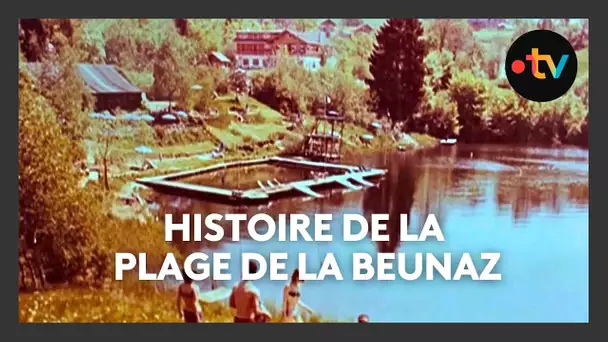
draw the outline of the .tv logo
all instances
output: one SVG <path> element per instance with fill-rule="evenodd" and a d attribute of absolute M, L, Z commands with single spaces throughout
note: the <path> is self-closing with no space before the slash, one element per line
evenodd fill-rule
<path fill-rule="evenodd" d="M 512 87 L 518 94 L 527 99 L 538 102 L 545 102 L 554 100 L 562 96 L 570 89 L 576 78 L 578 63 L 575 52 L 568 40 L 557 33 L 547 30 L 535 30 L 524 34 L 517 39 L 508 50 L 505 63 L 505 72 L 508 80 Z"/>
<path fill-rule="evenodd" d="M 568 60 L 569 55 L 563 54 L 557 66 L 555 65 L 551 55 L 543 54 L 539 54 L 539 48 L 532 48 L 531 54 L 527 54 L 525 57 L 527 61 L 531 61 L 532 69 L 532 74 L 535 78 L 540 79 L 546 79 L 546 74 L 539 71 L 539 63 L 544 62 L 547 64 L 554 79 L 559 79 L 566 64 Z M 525 69 L 525 63 L 520 60 L 514 60 L 511 67 L 514 73 L 521 74 Z"/>

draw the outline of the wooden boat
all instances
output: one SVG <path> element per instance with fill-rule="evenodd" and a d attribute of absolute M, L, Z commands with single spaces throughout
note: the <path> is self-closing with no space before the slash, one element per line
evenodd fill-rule
<path fill-rule="evenodd" d="M 458 139 L 451 138 L 449 139 L 441 139 L 440 142 L 441 145 L 452 145 L 456 144 L 457 140 Z"/>

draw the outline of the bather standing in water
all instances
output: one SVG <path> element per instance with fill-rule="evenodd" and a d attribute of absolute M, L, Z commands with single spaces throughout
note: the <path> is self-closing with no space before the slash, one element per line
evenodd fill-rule
<path fill-rule="evenodd" d="M 182 272 L 184 281 L 177 289 L 177 309 L 183 320 L 187 323 L 198 323 L 202 321 L 202 309 L 199 302 L 199 288 L 187 274 L 184 271 Z"/>

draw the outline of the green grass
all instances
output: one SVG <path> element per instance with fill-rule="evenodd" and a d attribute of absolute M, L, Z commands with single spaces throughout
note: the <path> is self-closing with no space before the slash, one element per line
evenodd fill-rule
<path fill-rule="evenodd" d="M 70 322 L 115 323 L 126 322 L 130 323 L 145 322 L 182 322 L 177 312 L 174 292 L 167 290 L 156 290 L 152 287 L 148 288 L 141 287 L 124 289 L 117 288 L 104 290 L 81 288 L 67 288 L 29 294 L 20 293 L 19 298 L 19 322 Z M 230 322 L 233 316 L 231 310 L 219 304 L 203 305 L 205 320 L 213 322 Z"/>
<path fill-rule="evenodd" d="M 128 279 L 123 282 L 116 281 L 113 286 L 103 289 L 72 287 L 59 288 L 53 290 L 19 294 L 19 322 L 49 323 L 54 322 L 108 323 L 183 322 L 177 312 L 175 294 L 174 290 L 164 287 L 159 282 L 139 281 Z M 203 320 L 207 322 L 222 323 L 232 322 L 234 315 L 232 310 L 222 303 L 202 304 L 203 312 Z M 273 317 L 272 322 L 279 322 L 279 311 L 273 303 L 264 303 Z M 337 320 L 323 318 L 319 316 L 313 316 L 308 318 L 307 322 L 329 322 Z"/>
<path fill-rule="evenodd" d="M 226 114 L 233 108 L 237 108 L 244 109 L 248 104 L 249 115 L 254 115 L 258 114 L 262 117 L 264 122 L 269 123 L 280 123 L 283 119 L 282 115 L 278 112 L 264 104 L 249 96 L 239 95 L 239 102 L 236 102 L 234 94 L 229 94 L 216 98 L 213 102 L 211 106 L 216 109 L 222 114 Z"/>

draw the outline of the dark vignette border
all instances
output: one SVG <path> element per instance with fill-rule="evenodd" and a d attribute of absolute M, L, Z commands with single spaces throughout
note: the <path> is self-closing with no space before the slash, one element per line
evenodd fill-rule
<path fill-rule="evenodd" d="M 276 338 L 281 340 L 295 336 L 321 341 L 333 338 L 339 334 L 341 339 L 356 340 L 367 340 L 389 337 L 408 339 L 440 338 L 444 340 L 457 336 L 466 338 L 479 337 L 485 340 L 497 337 L 514 339 L 531 338 L 538 333 L 543 340 L 562 339 L 583 339 L 591 333 L 584 324 L 519 324 L 512 326 L 497 324 L 482 325 L 446 324 L 439 326 L 419 324 L 374 324 L 363 327 L 359 324 L 276 325 L 271 328 L 264 325 L 248 325 L 236 327 L 230 324 L 185 325 L 181 324 L 18 324 L 18 310 L 17 281 L 10 281 L 17 272 L 17 236 L 18 214 L 17 158 L 18 96 L 16 89 L 17 81 L 17 18 L 24 17 L 264 17 L 412 17 L 425 18 L 450 17 L 454 18 L 513 17 L 590 18 L 591 37 L 598 37 L 590 49 L 594 60 L 606 60 L 606 46 L 600 43 L 599 32 L 605 32 L 606 22 L 592 19 L 594 11 L 586 1 L 567 2 L 558 0 L 549 4 L 527 0 L 514 0 L 501 4 L 488 0 L 451 1 L 410 1 L 401 3 L 383 0 L 359 3 L 337 1 L 333 2 L 309 0 L 303 2 L 279 1 L 237 1 L 215 2 L 183 0 L 134 2 L 108 0 L 96 2 L 27 0 L 23 2 L 14 2 L 4 8 L 11 13 L 11 18 L 1 21 L 1 33 L 6 53 L 0 55 L 7 67 L 1 80 L 7 108 L 0 130 L 5 160 L 15 161 L 2 169 L 2 199 L 6 238 L 1 239 L 3 246 L 0 251 L 4 255 L 1 259 L 8 279 L 0 284 L 5 299 L 0 307 L 1 322 L 11 326 L 9 340 L 62 339 L 69 337 L 82 337 L 104 340 L 111 336 L 128 338 L 185 339 L 265 339 Z M 606 97 L 599 95 L 604 88 L 605 79 L 599 76 L 603 65 L 597 64 L 591 90 L 591 105 L 599 111 L 593 119 L 597 127 L 591 130 L 590 142 L 597 151 L 589 174 L 606 174 L 606 163 L 600 160 L 599 146 L 601 139 L 599 133 L 600 123 L 606 119 L 598 113 L 605 106 Z M 605 193 L 605 179 L 597 176 L 593 193 L 595 197 L 595 223 L 599 228 L 599 195 Z M 602 230 L 597 229 L 593 237 L 597 248 Z M 8 109 L 12 105 L 12 114 Z"/>

